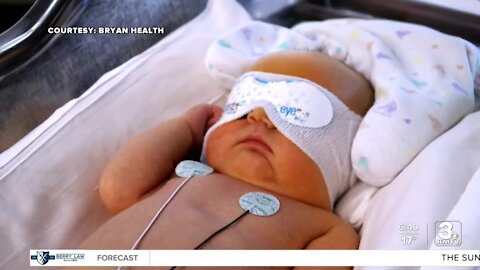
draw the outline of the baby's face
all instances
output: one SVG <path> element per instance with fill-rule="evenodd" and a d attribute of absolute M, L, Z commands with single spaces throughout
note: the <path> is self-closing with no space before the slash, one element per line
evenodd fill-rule
<path fill-rule="evenodd" d="M 321 172 L 316 163 L 298 147 L 275 128 L 262 108 L 256 108 L 243 118 L 227 123 L 215 129 L 209 137 L 205 154 L 207 163 L 220 173 L 234 177 L 251 184 L 311 205 L 325 209 L 331 210 L 328 192 Z"/>
<path fill-rule="evenodd" d="M 327 189 L 321 171 L 312 159 L 274 127 L 262 109 L 255 109 L 245 118 L 226 123 L 213 131 L 207 144 L 206 153 L 207 162 L 219 172 L 235 177 L 244 181 L 306 203 L 327 209 L 331 208 Z M 258 60 L 250 67 L 250 71 L 259 71 L 282 74 L 300 77 L 310 80 L 328 89 L 353 111 L 360 115 L 364 115 L 373 103 L 373 92 L 368 81 L 360 75 L 343 64 L 320 53 L 314 52 L 288 51 L 270 54 Z"/>

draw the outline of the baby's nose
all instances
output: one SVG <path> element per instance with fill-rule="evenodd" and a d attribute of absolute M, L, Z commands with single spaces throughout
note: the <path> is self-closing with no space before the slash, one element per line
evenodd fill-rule
<path fill-rule="evenodd" d="M 259 122 L 263 122 L 269 130 L 270 129 L 274 129 L 275 127 L 268 117 L 264 109 L 259 107 L 253 110 L 247 115 L 247 119 L 250 123 Z"/>

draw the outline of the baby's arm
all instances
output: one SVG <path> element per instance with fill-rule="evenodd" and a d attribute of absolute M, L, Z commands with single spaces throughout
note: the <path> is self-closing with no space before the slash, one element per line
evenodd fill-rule
<path fill-rule="evenodd" d="M 309 249 L 326 250 L 324 249 L 337 250 L 346 249 L 351 250 L 358 249 L 359 242 L 359 238 L 357 234 L 350 224 L 348 224 L 342 220 L 338 219 L 338 220 L 333 226 L 329 228 L 327 232 L 322 236 L 312 240 L 306 247 L 305 249 Z M 349 270 L 353 267 L 294 267 L 295 270 L 337 270 Z"/>
<path fill-rule="evenodd" d="M 99 192 L 102 200 L 112 212 L 117 213 L 127 208 L 136 202 L 145 194 L 169 177 L 177 163 L 181 161 L 190 150 L 201 146 L 206 129 L 218 119 L 222 110 L 216 106 L 204 104 L 195 106 L 180 117 L 161 123 L 152 129 L 141 133 L 122 146 L 105 168 L 100 179 Z"/>

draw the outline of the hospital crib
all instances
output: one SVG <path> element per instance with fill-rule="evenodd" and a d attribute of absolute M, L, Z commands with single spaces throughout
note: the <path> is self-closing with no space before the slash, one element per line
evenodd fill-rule
<path fill-rule="evenodd" d="M 149 49 L 105 74 L 82 94 L 55 111 L 49 118 L 0 155 L 0 269 L 27 269 L 26 255 L 29 249 L 75 248 L 88 235 L 112 216 L 101 205 L 96 190 L 99 173 L 118 147 L 139 132 L 153 126 L 158 122 L 178 115 L 193 104 L 207 102 L 220 104 L 225 97 L 224 91 L 216 86 L 208 76 L 203 62 L 206 50 L 210 43 L 222 33 L 249 21 L 253 18 L 286 26 L 305 20 L 321 20 L 341 17 L 374 18 L 387 18 L 423 24 L 480 44 L 480 11 L 472 8 L 459 9 L 459 1 L 452 1 L 453 7 L 432 4 L 432 1 L 387 1 L 375 0 L 301 1 L 209 0 L 205 10 L 192 20 L 171 33 Z M 361 249 L 397 249 L 402 247 L 396 227 L 400 221 L 407 222 L 409 218 L 424 219 L 459 219 L 472 221 L 477 227 L 463 227 L 470 238 L 464 242 L 479 250 L 480 236 L 477 229 L 480 221 L 478 190 L 480 186 L 480 143 L 476 134 L 480 133 L 480 113 L 474 112 L 430 144 L 387 186 L 378 190 L 359 184 L 346 194 L 337 207 L 337 212 L 356 227 L 362 235 Z M 28 60 L 49 49 L 55 38 L 33 35 L 34 41 L 19 39 L 20 33 L 6 32 L 0 36 L 0 64 L 0 75 L 4 76 L 29 68 Z M 89 1 L 50 1 L 52 9 L 44 9 L 42 15 L 31 10 L 27 15 L 36 15 L 39 29 L 43 29 L 53 22 L 70 25 Z M 451 183 L 455 180 L 448 196 L 442 193 L 441 184 Z M 435 194 L 442 194 L 442 199 L 434 202 Z M 411 245 L 406 249 L 416 249 L 420 246 Z M 414 189 L 421 182 L 423 190 Z M 178 50 L 188 47 L 186 52 Z M 13 47 L 4 45 L 16 43 Z"/>

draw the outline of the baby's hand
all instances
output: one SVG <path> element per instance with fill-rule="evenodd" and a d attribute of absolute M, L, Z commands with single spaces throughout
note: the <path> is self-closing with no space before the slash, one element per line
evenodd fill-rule
<path fill-rule="evenodd" d="M 204 136 L 208 128 L 209 128 L 218 121 L 223 111 L 221 108 L 215 105 L 205 104 L 201 104 L 193 107 L 186 112 L 183 116 L 186 119 L 190 126 L 194 137 L 194 144 L 199 147 L 202 144 Z"/>

